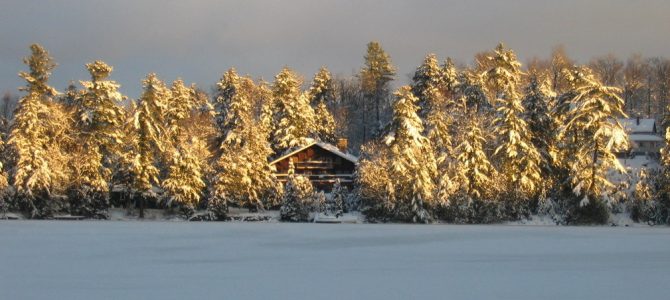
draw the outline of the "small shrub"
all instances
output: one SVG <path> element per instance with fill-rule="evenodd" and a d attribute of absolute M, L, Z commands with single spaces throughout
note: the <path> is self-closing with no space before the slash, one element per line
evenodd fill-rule
<path fill-rule="evenodd" d="M 305 222 L 309 220 L 309 213 L 314 203 L 314 199 L 315 197 L 313 187 L 310 181 L 305 176 L 293 175 L 291 174 L 286 184 L 280 210 L 280 220 L 287 222 Z"/>

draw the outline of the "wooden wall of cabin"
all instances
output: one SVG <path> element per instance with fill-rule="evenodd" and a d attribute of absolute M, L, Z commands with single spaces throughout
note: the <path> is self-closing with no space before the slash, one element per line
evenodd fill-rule
<path fill-rule="evenodd" d="M 355 164 L 333 153 L 315 145 L 296 153 L 276 163 L 275 166 L 277 171 L 278 179 L 283 182 L 287 179 L 283 176 L 288 173 L 289 165 L 289 161 L 293 159 L 294 168 L 296 174 L 305 175 L 311 180 L 316 189 L 328 192 L 331 190 L 335 180 L 339 178 L 342 184 L 351 190 L 353 187 L 353 175 L 355 171 Z"/>

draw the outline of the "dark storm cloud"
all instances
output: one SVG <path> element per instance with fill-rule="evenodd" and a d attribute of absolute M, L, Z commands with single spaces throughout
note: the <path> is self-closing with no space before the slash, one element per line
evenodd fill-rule
<path fill-rule="evenodd" d="M 564 44 L 571 56 L 583 62 L 593 56 L 614 52 L 623 58 L 637 51 L 647 56 L 669 56 L 670 1 L 662 0 L 648 1 L 600 0 L 578 1 L 525 0 L 513 1 L 309 1 L 93 1 L 89 0 L 47 1 L 2 0 L 0 12 L 0 91 L 11 90 L 22 84 L 15 73 L 25 68 L 19 60 L 28 53 L 27 46 L 35 42 L 43 44 L 52 53 L 59 65 L 54 74 L 52 83 L 61 90 L 69 80 L 87 79 L 83 64 L 100 58 L 116 67 L 112 77 L 123 85 L 122 91 L 134 97 L 139 96 L 141 80 L 147 72 L 156 72 L 164 79 L 170 81 L 178 77 L 207 87 L 215 82 L 223 71 L 234 65 L 241 72 L 263 77 L 268 80 L 284 65 L 292 66 L 309 79 L 319 66 L 326 65 L 336 73 L 349 75 L 361 66 L 366 43 L 371 40 L 380 41 L 399 69 L 399 78 L 402 82 L 427 52 L 436 52 L 440 57 L 451 56 L 462 62 L 470 62 L 476 52 L 492 48 L 501 40 L 517 51 L 521 59 L 548 55 L 554 45 Z"/>

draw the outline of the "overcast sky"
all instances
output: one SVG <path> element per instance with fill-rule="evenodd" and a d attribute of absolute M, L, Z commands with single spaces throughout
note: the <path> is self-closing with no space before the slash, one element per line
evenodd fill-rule
<path fill-rule="evenodd" d="M 670 56 L 670 0 L 631 1 L 623 0 L 529 0 L 507 1 L 498 0 L 418 1 L 307 0 L 289 1 L 254 0 L 110 1 L 81 0 L 61 1 L 31 0 L 0 0 L 0 92 L 10 91 L 17 94 L 16 88 L 24 83 L 16 75 L 25 68 L 20 59 L 27 55 L 29 43 L 40 43 L 48 49 L 59 65 L 52 76 L 52 85 L 61 90 L 72 80 L 89 79 L 83 64 L 99 58 L 114 66 L 112 78 L 122 84 L 122 92 L 135 98 L 141 93 L 141 79 L 149 72 L 156 72 L 164 80 L 171 81 L 179 77 L 209 89 L 226 69 L 235 66 L 239 72 L 270 80 L 284 65 L 292 67 L 309 80 L 321 65 L 326 65 L 336 74 L 348 75 L 361 67 L 366 43 L 372 40 L 380 41 L 399 70 L 399 79 L 403 82 L 427 53 L 434 52 L 442 59 L 447 56 L 468 64 L 476 52 L 493 48 L 501 40 L 514 49 L 522 61 L 535 56 L 546 57 L 555 45 L 564 44 L 569 54 L 580 61 L 611 52 L 625 58 L 636 51 L 646 56 Z"/>

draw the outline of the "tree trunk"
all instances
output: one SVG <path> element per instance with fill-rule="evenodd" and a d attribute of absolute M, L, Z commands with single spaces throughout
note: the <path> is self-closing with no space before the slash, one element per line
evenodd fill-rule
<path fill-rule="evenodd" d="M 593 159 L 591 169 L 591 181 L 589 189 L 591 191 L 596 184 L 595 181 L 596 175 L 597 152 L 598 154 L 598 140 L 596 140 L 595 147 L 593 154 Z"/>
<path fill-rule="evenodd" d="M 139 212 L 139 218 L 142 219 L 144 218 L 144 212 L 145 204 L 145 200 L 143 195 L 140 195 Z"/>

